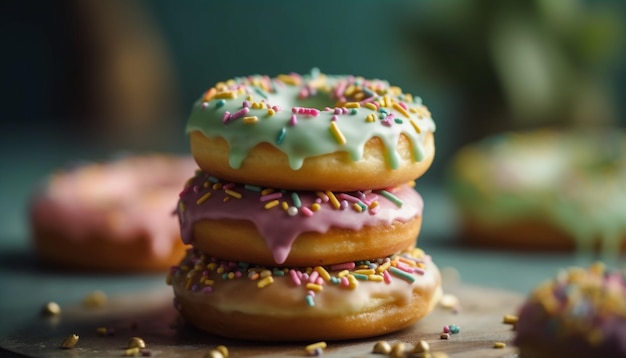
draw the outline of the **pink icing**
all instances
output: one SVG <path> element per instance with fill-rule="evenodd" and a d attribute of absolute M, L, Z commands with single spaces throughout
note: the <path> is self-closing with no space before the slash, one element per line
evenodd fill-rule
<path fill-rule="evenodd" d="M 140 237 L 149 240 L 153 254 L 162 257 L 169 255 L 175 241 L 179 236 L 178 222 L 175 216 L 176 197 L 180 188 L 188 177 L 197 167 L 194 161 L 189 157 L 178 158 L 159 155 L 133 156 L 106 163 L 93 163 L 54 174 L 41 189 L 35 192 L 32 199 L 30 210 L 32 224 L 48 232 L 56 232 L 69 239 L 77 241 L 86 240 L 96 235 L 118 241 L 134 237 Z"/>
<path fill-rule="evenodd" d="M 387 190 L 403 202 L 399 205 L 383 196 L 380 191 L 349 193 L 345 193 L 361 200 L 362 204 L 369 203 L 372 209 L 359 212 L 352 207 L 353 202 L 343 209 L 336 209 L 331 200 L 318 200 L 326 194 L 311 192 L 296 192 L 302 203 L 302 209 L 309 208 L 312 213 L 309 217 L 304 210 L 299 210 L 293 217 L 282 206 L 282 202 L 286 202 L 289 207 L 296 206 L 292 196 L 293 191 L 284 191 L 279 204 L 269 209 L 264 208 L 268 203 L 260 192 L 238 184 L 228 190 L 241 194 L 241 199 L 228 194 L 222 187 L 220 182 L 215 189 L 214 184 L 218 180 L 200 172 L 190 181 L 181 194 L 178 210 L 182 239 L 187 244 L 193 243 L 193 223 L 208 219 L 235 219 L 251 221 L 265 240 L 267 246 L 272 252 L 275 261 L 279 264 L 284 262 L 289 254 L 293 242 L 303 232 L 325 233 L 332 227 L 355 230 L 359 230 L 365 226 L 389 225 L 395 221 L 405 222 L 422 215 L 423 203 L 421 196 L 408 184 Z M 319 210 L 315 211 L 311 205 L 317 202 Z M 209 192 L 211 196 L 202 202 L 202 198 Z M 341 193 L 333 193 L 340 201 Z M 378 207 L 372 204 L 378 202 Z"/>

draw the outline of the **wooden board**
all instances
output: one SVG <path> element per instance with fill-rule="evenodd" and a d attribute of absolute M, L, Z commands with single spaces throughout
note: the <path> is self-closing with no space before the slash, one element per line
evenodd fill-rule
<path fill-rule="evenodd" d="M 70 307 L 64 307 L 60 316 L 50 318 L 33 317 L 6 337 L 0 339 L 0 346 L 8 350 L 29 356 L 44 357 L 119 357 L 124 355 L 124 350 L 131 337 L 138 336 L 144 340 L 153 357 L 201 357 L 219 344 L 227 346 L 232 357 L 274 356 L 279 357 L 299 357 L 308 356 L 303 347 L 313 342 L 278 344 L 267 344 L 236 341 L 207 335 L 181 322 L 171 303 L 173 294 L 168 286 L 156 291 L 108 298 L 105 306 L 98 308 L 86 308 L 80 304 Z M 371 353 L 374 345 L 378 340 L 385 340 L 392 344 L 402 341 L 411 347 L 420 340 L 428 341 L 432 351 L 446 352 L 449 357 L 517 357 L 516 350 L 511 344 L 514 332 L 510 326 L 502 323 L 502 315 L 514 313 L 524 299 L 521 295 L 505 291 L 462 285 L 445 288 L 446 293 L 454 294 L 460 299 L 462 310 L 458 314 L 439 306 L 428 316 L 409 329 L 381 337 L 362 340 L 330 342 L 324 352 L 324 357 L 382 357 Z M 449 340 L 440 340 L 443 325 L 454 324 L 461 326 L 460 333 L 452 335 Z M 73 333 L 80 336 L 78 344 L 72 349 L 61 349 L 60 344 L 64 338 Z M 111 336 L 101 336 L 96 332 L 99 327 L 113 328 L 116 333 Z M 493 345 L 495 341 L 508 343 L 505 349 L 494 349 Z"/>

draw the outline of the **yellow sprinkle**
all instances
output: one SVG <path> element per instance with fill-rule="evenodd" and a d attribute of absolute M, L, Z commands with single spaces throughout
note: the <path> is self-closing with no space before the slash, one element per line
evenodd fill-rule
<path fill-rule="evenodd" d="M 354 85 L 350 85 L 345 89 L 344 94 L 346 96 L 351 96 L 354 92 L 356 88 Z"/>
<path fill-rule="evenodd" d="M 275 112 L 274 109 L 269 108 L 267 111 L 267 115 L 272 116 L 276 113 Z"/>
<path fill-rule="evenodd" d="M 431 114 L 429 110 L 424 106 L 423 105 L 416 108 L 415 109 L 415 113 L 417 113 L 420 118 L 429 117 L 431 116 Z"/>
<path fill-rule="evenodd" d="M 362 213 L 362 209 L 360 205 L 357 204 L 359 203 L 353 203 L 352 206 L 354 210 L 360 213 L 361 211 Z"/>
<path fill-rule="evenodd" d="M 192 286 L 193 283 L 191 279 L 187 278 L 189 279 L 186 279 L 185 285 L 185 289 L 189 290 Z"/>
<path fill-rule="evenodd" d="M 319 292 L 323 290 L 323 286 L 317 284 L 311 283 L 307 283 L 306 285 L 306 289 L 309 290 L 311 290 L 315 292 Z"/>
<path fill-rule="evenodd" d="M 340 203 L 332 191 L 325 191 L 325 193 L 329 198 L 330 201 L 334 208 L 339 209 L 340 207 Z"/>
<path fill-rule="evenodd" d="M 504 348 L 506 347 L 506 343 L 502 342 L 494 342 L 493 348 L 500 349 Z"/>
<path fill-rule="evenodd" d="M 320 349 L 324 349 L 327 347 L 327 343 L 322 341 L 320 342 L 314 343 L 309 345 L 305 347 L 305 350 L 308 352 L 313 351 L 319 348 Z"/>
<path fill-rule="evenodd" d="M 380 273 L 388 269 L 391 265 L 391 263 L 390 262 L 386 262 L 380 265 L 376 268 L 376 271 Z"/>
<path fill-rule="evenodd" d="M 235 84 L 235 80 L 234 79 L 230 79 L 226 81 L 226 85 L 229 86 L 233 86 Z"/>
<path fill-rule="evenodd" d="M 210 286 L 214 285 L 215 281 L 214 280 L 206 279 L 205 279 L 203 283 L 205 284 L 203 285 Z"/>
<path fill-rule="evenodd" d="M 409 119 L 410 123 L 418 134 L 422 133 L 421 132 L 421 130 L 417 123 L 412 119 Z"/>
<path fill-rule="evenodd" d="M 228 358 L 229 356 L 229 351 L 227 347 L 223 345 L 218 345 L 216 348 L 217 351 L 221 353 L 224 358 Z"/>
<path fill-rule="evenodd" d="M 218 82 L 215 86 L 216 90 L 219 91 L 225 91 L 227 87 L 227 85 L 223 82 Z"/>
<path fill-rule="evenodd" d="M 516 324 L 518 320 L 518 316 L 508 314 L 503 316 L 503 323 L 506 324 Z"/>
<path fill-rule="evenodd" d="M 249 106 L 253 109 L 258 109 L 262 108 L 262 107 L 259 102 L 254 102 Z"/>
<path fill-rule="evenodd" d="M 98 327 L 96 331 L 99 336 L 106 336 L 108 331 L 106 327 Z"/>
<path fill-rule="evenodd" d="M 405 102 L 412 103 L 413 101 L 413 96 L 411 94 L 407 93 L 404 96 L 404 98 Z"/>
<path fill-rule="evenodd" d="M 227 278 L 231 280 L 235 278 L 235 273 L 233 272 L 229 272 L 227 276 Z"/>
<path fill-rule="evenodd" d="M 371 274 L 373 275 L 368 275 L 368 280 L 371 281 L 378 282 L 382 282 L 384 279 L 384 277 L 380 275 L 376 274 Z"/>
<path fill-rule="evenodd" d="M 207 188 L 211 185 L 209 181 L 205 181 L 203 184 L 203 188 Z"/>
<path fill-rule="evenodd" d="M 341 278 L 347 276 L 349 274 L 349 270 L 345 269 L 347 270 L 344 270 L 340 271 L 337 275 L 337 277 Z"/>
<path fill-rule="evenodd" d="M 358 269 L 360 270 L 355 270 L 354 273 L 365 275 L 371 275 L 375 273 L 376 271 L 373 269 Z"/>
<path fill-rule="evenodd" d="M 402 92 L 401 88 L 397 86 L 390 86 L 389 88 L 389 92 L 393 95 L 400 95 Z"/>
<path fill-rule="evenodd" d="M 273 200 L 271 201 L 266 203 L 264 206 L 265 209 L 270 209 L 280 204 L 279 200 Z"/>
<path fill-rule="evenodd" d="M 360 108 L 360 103 L 358 102 L 347 102 L 344 107 L 349 108 Z"/>
<path fill-rule="evenodd" d="M 371 209 L 373 209 L 379 206 L 379 202 L 377 201 L 373 201 L 369 206 L 368 208 Z"/>
<path fill-rule="evenodd" d="M 322 277 L 324 281 L 328 282 L 331 278 L 331 276 L 326 269 L 321 266 L 316 266 L 314 269 L 315 271 L 319 273 L 320 277 Z"/>
<path fill-rule="evenodd" d="M 275 190 L 272 188 L 266 188 L 261 191 L 261 193 L 263 196 L 273 193 Z"/>
<path fill-rule="evenodd" d="M 132 337 L 129 341 L 127 345 L 127 348 L 146 348 L 146 346 L 145 342 L 142 338 L 138 337 Z"/>
<path fill-rule="evenodd" d="M 223 273 L 225 269 L 223 269 L 225 268 L 221 266 L 217 268 L 216 271 L 219 275 L 220 274 Z"/>
<path fill-rule="evenodd" d="M 316 203 L 312 203 L 314 204 L 311 204 L 311 210 L 315 212 L 319 211 L 321 208 L 320 204 Z"/>
<path fill-rule="evenodd" d="M 349 286 L 347 286 L 351 289 L 355 289 L 359 285 L 358 280 L 354 276 L 350 274 L 351 275 L 347 275 L 347 278 L 349 282 Z"/>
<path fill-rule="evenodd" d="M 209 199 L 212 193 L 211 192 L 207 192 L 199 198 L 197 199 L 196 203 L 197 205 L 201 205 L 203 203 L 208 199 Z"/>
<path fill-rule="evenodd" d="M 251 101 L 252 101 L 253 98 L 252 95 L 248 95 L 246 98 L 246 100 Z"/>
<path fill-rule="evenodd" d="M 133 347 L 131 348 L 127 348 L 124 353 L 124 356 L 138 356 L 140 353 L 140 349 L 137 347 Z"/>
<path fill-rule="evenodd" d="M 244 124 L 253 124 L 259 121 L 257 116 L 248 116 L 244 117 L 243 120 L 242 120 Z"/>
<path fill-rule="evenodd" d="M 363 92 L 359 92 L 357 93 L 353 96 L 355 100 L 359 100 L 359 101 L 363 99 L 364 95 L 364 93 Z"/>
<path fill-rule="evenodd" d="M 103 291 L 97 290 L 88 294 L 83 300 L 83 305 L 86 307 L 92 308 L 96 308 L 101 307 L 105 305 L 107 301 L 107 297 L 105 293 Z"/>
<path fill-rule="evenodd" d="M 277 76 L 277 78 L 281 81 L 289 85 L 295 86 L 299 84 L 299 81 L 297 77 L 289 75 L 282 74 Z"/>
<path fill-rule="evenodd" d="M 274 282 L 274 280 L 272 276 L 268 276 L 258 281 L 257 286 L 259 288 L 263 288 Z"/>
<path fill-rule="evenodd" d="M 55 316 L 60 314 L 61 313 L 61 309 L 59 305 L 55 302 L 49 302 L 43 307 L 42 311 L 42 315 L 47 316 Z"/>
<path fill-rule="evenodd" d="M 213 271 L 215 271 L 216 270 L 218 266 L 217 263 L 212 262 L 212 263 L 207 264 L 207 269 Z"/>
<path fill-rule="evenodd" d="M 214 185 L 213 183 L 212 189 L 215 190 L 220 190 L 222 188 L 223 184 L 221 183 L 215 183 Z"/>
<path fill-rule="evenodd" d="M 282 201 L 284 202 L 281 202 L 281 206 L 284 211 L 285 209 L 285 211 L 289 209 L 289 205 L 286 201 Z"/>
<path fill-rule="evenodd" d="M 227 92 L 222 92 L 215 94 L 214 98 L 219 99 L 232 99 L 236 98 L 237 94 L 236 92 L 232 91 L 225 91 Z"/>
<path fill-rule="evenodd" d="M 367 103 L 365 103 L 364 106 L 365 107 L 373 111 L 377 111 L 378 110 L 376 106 L 376 105 L 372 104 L 374 103 L 369 102 Z"/>
<path fill-rule="evenodd" d="M 405 109 L 398 103 L 396 102 L 395 104 L 394 102 L 392 107 L 399 112 L 406 118 L 409 118 L 410 116 L 409 112 Z"/>
<path fill-rule="evenodd" d="M 330 129 L 335 138 L 339 144 L 343 145 L 346 143 L 346 139 L 343 134 L 340 130 L 336 122 L 332 121 L 330 125 Z"/>
<path fill-rule="evenodd" d="M 375 122 L 376 120 L 376 116 L 373 114 L 368 114 L 370 115 L 366 116 L 366 121 L 369 122 Z"/>
<path fill-rule="evenodd" d="M 242 194 L 232 190 L 228 189 L 226 189 L 225 192 L 229 195 L 238 199 L 240 199 L 242 196 Z"/>

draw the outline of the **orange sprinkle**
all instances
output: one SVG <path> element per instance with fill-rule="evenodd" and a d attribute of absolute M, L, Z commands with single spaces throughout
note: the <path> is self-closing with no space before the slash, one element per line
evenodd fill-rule
<path fill-rule="evenodd" d="M 215 95 L 217 92 L 217 91 L 215 87 L 212 87 L 206 92 L 203 98 L 203 101 L 206 102 L 210 101 Z"/>

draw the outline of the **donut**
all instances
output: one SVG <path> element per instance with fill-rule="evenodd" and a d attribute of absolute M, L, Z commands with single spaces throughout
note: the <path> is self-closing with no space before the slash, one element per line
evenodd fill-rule
<path fill-rule="evenodd" d="M 179 226 L 175 214 L 178 194 L 181 186 L 197 166 L 190 156 L 181 157 L 161 154 L 137 154 L 102 162 L 83 163 L 70 169 L 59 170 L 34 190 L 29 209 L 29 217 L 33 244 L 36 254 L 43 262 L 66 268 L 116 272 L 163 271 L 178 263 L 185 253 L 185 246 L 181 240 Z"/>
<path fill-rule="evenodd" d="M 285 74 L 272 78 L 260 75 L 236 78 L 218 83 L 207 91 L 194 104 L 186 128 L 190 138 L 192 155 L 202 170 L 224 180 L 255 185 L 296 190 L 320 190 L 351 191 L 392 187 L 418 178 L 428 169 L 434 158 L 434 122 L 420 98 L 403 93 L 401 89 L 381 80 L 369 80 L 361 77 L 326 75 L 314 70 L 309 74 Z"/>
<path fill-rule="evenodd" d="M 180 196 L 178 211 L 183 242 L 209 255 L 233 261 L 253 262 L 257 264 L 301 267 L 339 263 L 358 258 L 384 257 L 415 245 L 421 225 L 423 202 L 416 190 L 408 184 L 386 190 L 370 190 L 354 192 L 310 191 L 290 191 L 226 182 L 200 171 L 186 185 Z"/>
<path fill-rule="evenodd" d="M 173 267 L 167 279 L 176 293 L 175 306 L 187 321 L 208 332 L 229 338 L 269 341 L 338 340 L 376 336 L 408 327 L 430 312 L 441 295 L 440 276 L 437 268 L 422 250 L 415 249 L 378 259 L 296 269 L 268 267 L 233 261 L 223 261 L 191 249 L 178 267 Z"/>
<path fill-rule="evenodd" d="M 206 332 L 232 338 L 268 341 L 285 341 L 319 339 L 332 340 L 368 337 L 399 330 L 409 326 L 430 312 L 441 291 L 440 274 L 433 261 L 416 246 L 422 222 L 423 200 L 414 187 L 414 181 L 428 169 L 434 157 L 433 121 L 419 98 L 408 95 L 384 81 L 351 76 L 332 76 L 313 71 L 307 75 L 251 76 L 219 83 L 207 91 L 193 106 L 187 127 L 192 155 L 199 168 L 183 187 L 177 209 L 182 241 L 191 247 L 183 260 L 171 269 L 167 280 L 173 287 L 176 307 L 187 322 Z"/>
<path fill-rule="evenodd" d="M 463 147 L 454 157 L 449 167 L 448 186 L 451 196 L 459 211 L 461 236 L 467 243 L 488 246 L 529 250 L 601 250 L 606 253 L 616 253 L 626 248 L 626 137 L 622 131 L 614 129 L 559 129 L 542 128 L 533 130 L 506 132 Z"/>
<path fill-rule="evenodd" d="M 519 348 L 521 357 L 626 357 L 626 272 L 608 269 L 603 264 L 598 262 L 586 268 L 574 267 L 561 271 L 555 278 L 540 285 L 534 290 L 520 309 L 519 318 L 516 324 L 516 335 L 514 342 Z"/>

